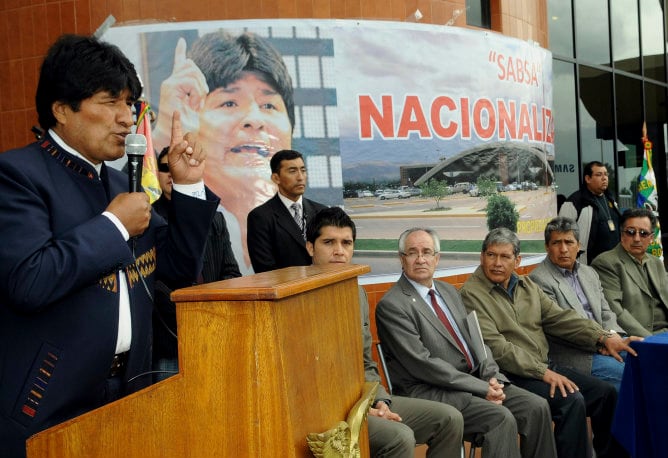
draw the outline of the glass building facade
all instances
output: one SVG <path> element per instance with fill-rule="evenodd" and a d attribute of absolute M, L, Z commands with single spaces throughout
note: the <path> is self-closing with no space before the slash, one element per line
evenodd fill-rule
<path fill-rule="evenodd" d="M 653 164 L 656 176 L 659 196 L 659 211 L 663 228 L 668 228 L 668 200 L 666 156 L 666 96 L 668 87 L 666 75 L 666 0 L 548 0 L 549 49 L 553 52 L 553 75 L 556 155 L 554 169 L 559 195 L 568 196 L 580 186 L 583 165 L 593 160 L 601 161 L 607 165 L 610 175 L 610 190 L 623 208 L 635 207 L 638 178 L 643 163 L 643 124 L 645 124 L 648 138 L 653 144 Z"/>

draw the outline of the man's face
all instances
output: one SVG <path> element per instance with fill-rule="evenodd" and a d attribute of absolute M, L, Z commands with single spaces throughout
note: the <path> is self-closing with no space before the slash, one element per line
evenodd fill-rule
<path fill-rule="evenodd" d="M 646 217 L 640 217 L 636 218 L 629 218 L 625 223 L 621 236 L 621 245 L 627 252 L 638 260 L 642 260 L 653 238 L 653 232 L 650 219 Z M 626 231 L 632 231 L 636 233 L 631 235 Z M 645 237 L 641 236 L 645 233 Z"/>
<path fill-rule="evenodd" d="M 52 106 L 52 110 L 57 122 L 54 131 L 69 145 L 94 164 L 121 158 L 125 152 L 125 136 L 130 134 L 133 123 L 132 106 L 133 101 L 130 97 L 130 92 L 126 89 L 116 96 L 106 91 L 100 91 L 83 100 L 78 111 L 73 111 L 70 106 L 62 102 L 55 102 Z"/>
<path fill-rule="evenodd" d="M 400 259 L 403 271 L 406 277 L 418 283 L 428 287 L 432 286 L 434 273 L 440 259 L 440 253 L 435 250 L 433 238 L 427 232 L 423 231 L 416 231 L 408 235 L 405 240 L 404 253 L 400 254 Z"/>
<path fill-rule="evenodd" d="M 576 239 L 572 231 L 564 232 L 551 231 L 550 240 L 546 245 L 547 256 L 553 264 L 565 269 L 572 270 L 575 264 L 577 258 L 577 254 L 580 249 L 580 244 Z"/>
<path fill-rule="evenodd" d="M 315 241 L 315 243 L 307 242 L 306 245 L 307 250 L 311 256 L 314 265 L 321 265 L 331 263 L 350 263 L 354 250 L 354 243 L 351 227 L 325 226 L 321 228 L 320 235 Z"/>
<path fill-rule="evenodd" d="M 158 179 L 162 192 L 168 200 L 171 198 L 172 185 L 172 181 L 171 172 L 167 171 L 166 172 L 159 170 L 158 175 Z M 160 160 L 159 167 L 163 168 L 167 167 L 168 170 L 168 156 L 166 155 Z"/>
<path fill-rule="evenodd" d="M 606 191 L 608 187 L 608 173 L 606 167 L 602 166 L 592 166 L 592 176 L 585 176 L 585 182 L 588 189 L 595 195 L 600 195 Z"/>
<path fill-rule="evenodd" d="M 271 174 L 269 160 L 278 150 L 291 148 L 292 128 L 285 104 L 279 93 L 254 72 L 243 72 L 242 77 L 225 87 L 216 89 L 207 95 L 199 120 L 199 139 L 208 153 L 205 179 L 215 192 L 225 194 L 219 189 L 225 189 L 227 176 L 236 176 L 238 180 L 235 186 L 256 186 L 254 178 L 261 178 L 268 182 Z"/>
<path fill-rule="evenodd" d="M 519 265 L 521 260 L 521 256 L 515 256 L 513 250 L 513 245 L 509 243 L 495 244 L 488 246 L 486 251 L 482 252 L 480 260 L 482 269 L 486 277 L 495 284 L 502 284 L 506 289 L 513 272 Z"/>
<path fill-rule="evenodd" d="M 289 160 L 284 160 L 280 162 L 280 167 L 278 172 L 271 175 L 272 180 L 278 187 L 280 193 L 291 200 L 296 201 L 304 194 L 306 186 L 307 174 L 304 160 L 300 158 Z"/>

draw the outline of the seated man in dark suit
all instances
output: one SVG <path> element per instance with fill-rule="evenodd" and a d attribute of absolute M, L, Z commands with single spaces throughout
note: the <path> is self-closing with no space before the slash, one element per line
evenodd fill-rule
<path fill-rule="evenodd" d="M 430 228 L 413 228 L 404 232 L 399 238 L 399 251 L 403 274 L 397 283 L 383 296 L 376 309 L 376 319 L 379 337 L 385 348 L 389 371 L 396 392 L 402 395 L 442 402 L 455 407 L 461 412 L 464 422 L 464 437 L 475 435 L 483 436 L 482 455 L 487 458 L 539 457 L 543 458 L 556 457 L 556 452 L 548 404 L 544 399 L 518 387 L 509 384 L 507 378 L 501 373 L 488 348 L 484 347 L 480 337 L 477 346 L 466 323 L 466 313 L 457 290 L 452 286 L 432 278 L 440 257 L 438 235 Z"/>
<path fill-rule="evenodd" d="M 563 310 L 531 280 L 514 272 L 520 263 L 520 243 L 516 234 L 505 227 L 491 230 L 483 242 L 479 266 L 461 288 L 462 299 L 468 310 L 477 312 L 483 337 L 501 367 L 513 383 L 548 400 L 555 424 L 554 433 L 560 458 L 583 458 L 590 457 L 586 417 L 591 417 L 594 447 L 598 458 L 628 456 L 609 433 L 618 395 L 613 386 L 594 377 L 551 364 L 548 358 L 547 336 L 568 340 L 586 350 L 605 352 L 620 360 L 619 352 L 624 350 L 632 354 L 636 354 L 618 334 L 610 333 L 593 320 L 585 319 L 573 310 Z"/>
<path fill-rule="evenodd" d="M 616 247 L 599 255 L 592 265 L 599 275 L 605 296 L 619 323 L 629 333 L 641 336 L 647 336 L 668 330 L 668 277 L 662 260 L 646 252 L 652 240 L 658 220 L 651 210 L 643 209 L 631 209 L 624 212 L 621 219 L 621 241 Z"/>
<path fill-rule="evenodd" d="M 619 325 L 605 298 L 598 275 L 592 267 L 580 263 L 577 259 L 580 248 L 579 237 L 579 228 L 576 222 L 570 218 L 558 217 L 551 220 L 545 228 L 545 245 L 547 257 L 528 276 L 539 285 L 548 296 L 564 309 L 576 311 L 583 317 L 594 321 L 607 330 L 625 336 L 625 332 Z M 594 376 L 613 384 L 619 390 L 625 363 L 610 356 L 586 350 L 578 346 L 574 346 L 567 341 L 548 337 L 550 360 L 559 366 L 569 367 L 585 374 Z"/>
<path fill-rule="evenodd" d="M 169 299 L 173 288 L 160 281 L 156 282 L 155 305 L 153 312 L 153 361 L 154 381 L 160 381 L 178 372 L 176 315 L 175 304 Z M 221 212 L 215 212 L 206 242 L 203 260 L 202 272 L 197 282 L 207 283 L 241 276 L 232 248 L 224 216 Z M 168 222 L 171 206 L 172 180 L 167 157 L 168 147 L 164 147 L 158 157 L 158 179 L 162 193 L 159 199 L 153 203 L 153 209 Z"/>
<path fill-rule="evenodd" d="M 324 205 L 302 197 L 306 189 L 307 173 L 302 154 L 292 150 L 281 150 L 272 157 L 270 163 L 272 173 L 271 178 L 278 188 L 277 194 L 272 198 L 249 213 L 247 221 L 247 245 L 254 271 L 258 273 L 291 266 L 310 265 L 311 259 L 305 247 L 305 229 L 308 222 Z"/>
<path fill-rule="evenodd" d="M 368 414 L 368 425 L 371 457 L 388 457 L 407 458 L 414 457 L 415 442 L 428 444 L 427 456 L 435 458 L 459 458 L 461 451 L 463 420 L 461 414 L 454 408 L 448 405 L 431 401 L 389 395 L 381 385 L 378 389 L 374 403 Z M 354 223 L 339 206 L 320 210 L 308 224 L 306 245 L 315 265 L 334 263 L 349 263 L 353 255 L 356 232 Z M 381 382 L 376 364 L 372 358 L 369 307 L 365 290 L 358 285 L 362 321 L 365 380 Z"/>

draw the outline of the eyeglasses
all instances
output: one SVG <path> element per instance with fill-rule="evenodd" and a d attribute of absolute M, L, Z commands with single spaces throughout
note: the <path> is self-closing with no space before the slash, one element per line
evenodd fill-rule
<path fill-rule="evenodd" d="M 430 250 L 426 250 L 422 252 L 410 251 L 406 253 L 402 252 L 400 254 L 406 258 L 411 262 L 417 260 L 420 256 L 426 261 L 430 261 L 438 254 Z"/>
<path fill-rule="evenodd" d="M 645 229 L 638 229 L 628 228 L 623 230 L 623 233 L 627 234 L 629 237 L 633 237 L 637 234 L 642 238 L 647 238 L 653 235 L 653 232 L 644 230 Z"/>
<path fill-rule="evenodd" d="M 167 173 L 170 171 L 168 163 L 158 163 L 158 168 L 159 172 Z"/>
<path fill-rule="evenodd" d="M 597 173 L 592 173 L 592 176 L 597 177 L 607 177 L 609 176 L 607 172 L 595 172 Z"/>

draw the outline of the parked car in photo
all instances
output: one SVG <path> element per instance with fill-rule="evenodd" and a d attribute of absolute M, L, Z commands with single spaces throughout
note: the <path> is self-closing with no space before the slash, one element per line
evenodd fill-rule
<path fill-rule="evenodd" d="M 468 194 L 472 197 L 478 197 L 479 195 L 479 190 L 477 186 L 476 184 L 472 185 L 468 191 Z"/>
<path fill-rule="evenodd" d="M 395 189 L 385 189 L 378 197 L 379 200 L 399 199 L 403 199 L 408 198 L 411 196 L 408 192 Z"/>
<path fill-rule="evenodd" d="M 378 195 L 378 199 L 381 200 L 398 199 L 399 191 L 390 189 L 385 189 L 379 194 Z"/>
<path fill-rule="evenodd" d="M 413 188 L 409 188 L 408 192 L 413 196 L 418 196 L 422 195 L 422 191 L 420 188 L 416 187 L 411 187 Z"/>
<path fill-rule="evenodd" d="M 359 190 L 361 191 L 357 191 L 357 197 L 360 198 L 374 197 L 374 195 L 371 191 L 367 190 Z"/>
<path fill-rule="evenodd" d="M 457 193 L 455 192 L 467 193 L 471 186 L 471 182 L 457 182 L 453 187 L 453 192 Z"/>

